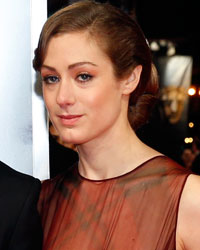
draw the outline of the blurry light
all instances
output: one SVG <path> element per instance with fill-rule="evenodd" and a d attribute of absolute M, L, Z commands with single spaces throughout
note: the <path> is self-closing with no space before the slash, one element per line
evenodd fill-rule
<path fill-rule="evenodd" d="M 175 46 L 172 42 L 169 41 L 168 43 L 168 47 L 167 54 L 169 56 L 175 55 L 176 51 Z"/>
<path fill-rule="evenodd" d="M 191 143 L 193 142 L 193 138 L 191 137 L 186 137 L 184 140 L 184 141 L 186 144 Z"/>
<path fill-rule="evenodd" d="M 170 56 L 175 55 L 176 51 L 175 47 L 172 46 L 171 48 L 170 46 L 167 52 L 167 55 Z"/>
<path fill-rule="evenodd" d="M 191 128 L 195 127 L 194 126 L 194 123 L 193 122 L 189 122 L 188 126 Z"/>
<path fill-rule="evenodd" d="M 167 46 L 167 40 L 163 39 L 160 39 L 159 41 L 160 45 L 164 47 Z"/>
<path fill-rule="evenodd" d="M 188 90 L 188 95 L 192 96 L 196 94 L 196 88 L 192 87 L 191 86 Z"/>
<path fill-rule="evenodd" d="M 198 95 L 200 96 L 200 88 L 198 91 Z"/>
<path fill-rule="evenodd" d="M 160 47 L 156 41 L 152 41 L 150 45 L 151 50 L 154 51 L 159 51 L 160 49 Z"/>
<path fill-rule="evenodd" d="M 193 142 L 193 138 L 191 136 L 189 139 L 189 143 L 192 143 Z"/>
<path fill-rule="evenodd" d="M 185 138 L 184 141 L 186 143 L 188 143 L 188 138 Z"/>

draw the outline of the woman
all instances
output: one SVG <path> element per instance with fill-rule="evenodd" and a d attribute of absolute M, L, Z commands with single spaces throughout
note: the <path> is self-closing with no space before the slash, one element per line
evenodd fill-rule
<path fill-rule="evenodd" d="M 35 52 L 34 68 L 41 73 L 43 81 L 43 95 L 50 118 L 62 140 L 66 143 L 76 144 L 79 155 L 79 162 L 63 174 L 51 180 L 47 180 L 43 182 L 39 205 L 44 233 L 43 249 L 47 250 L 66 249 L 74 250 L 103 249 L 113 249 L 122 250 L 126 249 L 149 250 L 199 249 L 199 240 L 198 233 L 200 213 L 198 207 L 200 199 L 197 191 L 200 187 L 199 179 L 170 159 L 144 144 L 135 134 L 135 130 L 145 122 L 156 99 L 158 88 L 156 71 L 152 63 L 151 53 L 145 38 L 137 23 L 126 14 L 112 6 L 88 1 L 73 4 L 57 12 L 48 19 L 42 30 L 38 46 Z"/>

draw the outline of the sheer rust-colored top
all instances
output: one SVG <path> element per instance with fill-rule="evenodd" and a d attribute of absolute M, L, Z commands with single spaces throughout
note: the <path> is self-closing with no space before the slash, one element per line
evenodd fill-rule
<path fill-rule="evenodd" d="M 176 229 L 178 209 L 181 194 L 189 172 L 167 157 L 163 156 L 158 156 L 142 164 L 130 172 L 121 176 L 100 181 L 91 180 L 81 177 L 78 171 L 77 165 L 75 165 L 64 174 L 60 175 L 53 179 L 44 181 L 42 185 L 42 190 L 39 203 L 39 209 L 42 221 L 44 233 L 44 239 L 43 250 L 50 250 L 145 250 L 176 250 Z"/>

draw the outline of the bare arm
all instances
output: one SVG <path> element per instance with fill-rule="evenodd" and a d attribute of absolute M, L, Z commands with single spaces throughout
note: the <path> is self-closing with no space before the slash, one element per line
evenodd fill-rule
<path fill-rule="evenodd" d="M 200 176 L 194 175 L 190 175 L 188 178 L 184 188 L 180 202 L 178 217 L 177 228 L 177 250 L 199 250 L 200 248 Z"/>

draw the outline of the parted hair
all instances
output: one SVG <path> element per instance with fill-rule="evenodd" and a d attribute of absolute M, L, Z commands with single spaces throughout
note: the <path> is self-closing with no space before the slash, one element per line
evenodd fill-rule
<path fill-rule="evenodd" d="M 129 121 L 134 130 L 138 129 L 142 125 L 148 121 L 150 115 L 155 102 L 157 98 L 158 88 L 158 81 L 157 72 L 152 60 L 152 55 L 146 39 L 142 31 L 135 18 L 122 11 L 122 10 L 107 3 L 99 3 L 89 0 L 85 1 L 77 2 L 59 10 L 49 17 L 44 25 L 39 38 L 38 46 L 35 51 L 35 56 L 33 62 L 33 66 L 36 71 L 40 71 L 42 65 L 44 60 L 48 44 L 51 38 L 57 35 L 66 33 L 87 31 L 90 38 L 95 40 L 100 47 L 112 62 L 115 75 L 118 79 L 122 79 L 128 76 L 137 65 L 142 65 L 142 71 L 139 84 L 130 96 L 128 115 Z"/>

